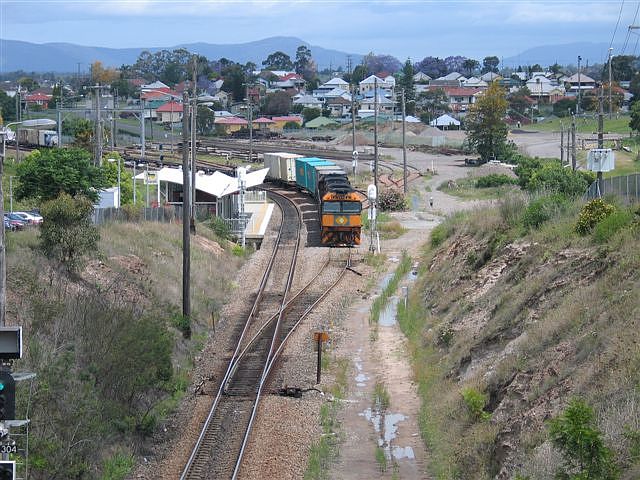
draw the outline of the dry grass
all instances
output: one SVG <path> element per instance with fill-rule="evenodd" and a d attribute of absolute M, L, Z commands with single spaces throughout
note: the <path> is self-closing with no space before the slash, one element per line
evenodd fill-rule
<path fill-rule="evenodd" d="M 640 269 L 640 234 L 632 227 L 613 234 L 603 246 L 590 237 L 580 238 L 573 232 L 580 203 L 572 204 L 563 215 L 526 235 L 517 219 L 525 206 L 520 199 L 504 200 L 499 208 L 474 212 L 463 220 L 452 219 L 442 244 L 425 250 L 420 278 L 399 323 L 408 337 L 422 401 L 421 430 L 430 453 L 430 473 L 436 478 L 493 478 L 504 465 L 513 477 L 517 472 L 538 479 L 552 478 L 560 456 L 549 447 L 544 419 L 560 412 L 571 397 L 580 396 L 599 412 L 598 422 L 608 444 L 615 448 L 617 461 L 631 479 L 640 464 L 640 427 L 637 386 L 640 375 L 639 283 L 637 273 Z M 459 392 L 467 385 L 491 395 L 492 422 L 471 422 Z M 491 287 L 477 298 L 469 298 L 487 280 L 482 278 L 493 261 L 506 263 Z M 490 459 L 493 448 L 499 445 L 504 432 L 521 432 L 507 437 L 515 449 L 500 461 Z M 506 246 L 515 239 L 528 246 L 523 255 L 511 257 Z M 503 404 L 506 398 L 524 400 Z M 452 329 L 444 343 L 442 335 Z"/>

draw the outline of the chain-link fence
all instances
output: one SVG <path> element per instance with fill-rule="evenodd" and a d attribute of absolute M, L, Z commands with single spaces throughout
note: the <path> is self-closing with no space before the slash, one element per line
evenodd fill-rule
<path fill-rule="evenodd" d="M 103 225 L 110 222 L 134 222 L 151 221 L 165 223 L 178 223 L 182 221 L 182 204 L 170 204 L 158 207 L 143 207 L 105 208 L 95 209 L 91 217 L 95 225 Z M 215 204 L 205 204 L 203 205 L 196 205 L 195 215 L 197 221 L 203 221 L 216 215 L 216 208 Z"/>
<path fill-rule="evenodd" d="M 640 174 L 631 174 L 631 175 L 606 178 L 599 182 L 597 180 L 591 184 L 583 198 L 586 200 L 590 200 L 608 195 L 615 195 L 624 199 L 625 201 L 631 203 L 640 200 Z"/>

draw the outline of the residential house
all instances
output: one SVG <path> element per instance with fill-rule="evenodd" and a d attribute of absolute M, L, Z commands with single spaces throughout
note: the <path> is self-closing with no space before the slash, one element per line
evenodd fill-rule
<path fill-rule="evenodd" d="M 220 128 L 227 134 L 235 132 L 243 128 L 247 128 L 248 124 L 247 120 L 237 117 L 233 116 L 229 117 L 225 116 L 223 117 L 216 117 L 214 120 L 214 124 L 216 127 L 216 129 Z"/>
<path fill-rule="evenodd" d="M 181 99 L 181 95 L 167 87 L 156 90 L 148 90 L 144 91 L 140 94 L 140 98 L 142 101 L 157 100 L 165 100 L 165 101 Z"/>
<path fill-rule="evenodd" d="M 450 109 L 454 112 L 466 112 L 470 105 L 474 104 L 476 102 L 478 95 L 482 90 L 478 88 L 458 87 L 436 87 L 443 89 L 448 98 Z"/>
<path fill-rule="evenodd" d="M 170 101 L 156 108 L 156 112 L 158 119 L 161 123 L 174 123 L 182 121 L 183 109 L 183 104 L 174 101 Z"/>
<path fill-rule="evenodd" d="M 502 79 L 502 78 L 499 74 L 490 71 L 482 75 L 481 75 L 480 79 L 488 83 L 490 83 L 494 81 Z"/>
<path fill-rule="evenodd" d="M 301 126 L 303 122 L 302 117 L 293 115 L 289 115 L 285 116 L 276 116 L 272 117 L 273 124 L 272 127 L 273 130 L 283 130 L 286 123 L 290 122 L 294 122 Z"/>
<path fill-rule="evenodd" d="M 413 79 L 414 83 L 419 83 L 425 84 L 429 83 L 432 79 L 431 77 L 423 72 L 419 72 L 415 74 L 414 73 Z"/>
<path fill-rule="evenodd" d="M 374 96 L 363 98 L 360 102 L 360 108 L 357 113 L 360 117 L 373 115 L 375 112 L 377 102 L 377 108 L 378 114 L 384 113 L 385 114 L 392 114 L 394 109 L 395 102 L 392 100 L 379 93 L 376 100 Z"/>
<path fill-rule="evenodd" d="M 333 77 L 318 88 L 320 88 L 329 90 L 333 90 L 335 88 L 339 88 L 348 91 L 349 89 L 349 83 L 339 77 Z"/>
<path fill-rule="evenodd" d="M 293 105 L 300 105 L 304 108 L 314 108 L 322 110 L 323 106 L 323 101 L 316 97 L 312 95 L 300 95 L 298 98 L 293 100 Z"/>
<path fill-rule="evenodd" d="M 367 92 L 371 92 L 375 89 L 376 83 L 378 89 L 386 92 L 385 95 L 391 95 L 394 87 L 395 83 L 389 83 L 383 79 L 375 75 L 371 75 L 359 83 L 359 90 L 361 95 L 366 95 Z"/>
<path fill-rule="evenodd" d="M 155 120 L 158 118 L 157 109 L 168 102 L 164 99 L 154 99 L 156 100 L 151 100 L 144 102 L 144 110 L 143 114 L 145 119 Z"/>
<path fill-rule="evenodd" d="M 527 81 L 526 85 L 531 93 L 531 97 L 542 103 L 554 103 L 565 95 L 565 90 L 563 86 L 554 85 L 554 82 L 545 76 L 541 74 L 533 77 Z"/>
<path fill-rule="evenodd" d="M 212 94 L 213 99 L 221 104 L 221 105 L 226 106 L 229 104 L 230 98 L 230 94 L 222 90 L 220 90 L 213 95 Z"/>
<path fill-rule="evenodd" d="M 160 81 L 156 81 L 149 84 L 141 85 L 140 88 L 143 92 L 155 90 L 169 90 L 169 86 Z"/>
<path fill-rule="evenodd" d="M 325 127 L 337 126 L 340 124 L 332 119 L 325 117 L 321 116 L 313 119 L 305 123 L 305 128 L 315 129 Z"/>
<path fill-rule="evenodd" d="M 477 77 L 472 77 L 463 81 L 461 86 L 469 88 L 477 88 L 484 89 L 488 88 L 488 83 L 481 79 Z"/>
<path fill-rule="evenodd" d="M 390 88 L 392 92 L 396 85 L 396 81 L 394 76 L 391 74 L 387 72 L 381 72 L 377 74 L 378 77 L 383 79 Z"/>
<path fill-rule="evenodd" d="M 573 95 L 577 95 L 579 89 L 583 93 L 592 90 L 596 88 L 596 84 L 595 80 L 582 73 L 579 75 L 576 73 L 567 79 L 566 82 L 569 86 L 568 92 Z"/>
<path fill-rule="evenodd" d="M 31 94 L 27 94 L 24 98 L 24 102 L 28 105 L 36 105 L 46 107 L 53 96 L 48 94 L 40 93 L 35 93 Z"/>
<path fill-rule="evenodd" d="M 340 96 L 336 97 L 327 98 L 326 103 L 326 107 L 331 111 L 331 116 L 340 117 L 350 115 L 351 109 L 351 100 L 348 100 Z"/>
<path fill-rule="evenodd" d="M 457 72 L 452 72 L 446 75 L 435 79 L 430 82 L 430 86 L 435 86 L 446 87 L 444 86 L 453 87 L 461 87 L 467 79 L 461 74 Z"/>

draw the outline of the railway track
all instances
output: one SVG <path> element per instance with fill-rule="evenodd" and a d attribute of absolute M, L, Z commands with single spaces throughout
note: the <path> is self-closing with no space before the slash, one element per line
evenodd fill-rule
<path fill-rule="evenodd" d="M 242 457 L 248 441 L 261 396 L 265 390 L 268 377 L 287 338 L 299 323 L 339 280 L 346 270 L 344 266 L 338 268 L 328 260 L 320 270 L 326 275 L 318 275 L 296 294 L 291 294 L 291 289 L 300 241 L 302 214 L 291 201 L 282 196 L 273 194 L 272 197 L 282 210 L 282 222 L 269 264 L 262 279 L 250 313 L 237 335 L 236 347 L 200 435 L 180 478 L 185 479 L 235 479 L 241 465 Z M 325 273 L 331 268 L 336 271 L 332 273 Z"/>

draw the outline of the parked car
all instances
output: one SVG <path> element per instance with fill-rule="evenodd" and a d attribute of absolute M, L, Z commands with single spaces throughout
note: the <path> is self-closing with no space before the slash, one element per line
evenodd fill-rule
<path fill-rule="evenodd" d="M 25 220 L 28 224 L 38 225 L 42 223 L 43 219 L 40 215 L 28 213 L 26 212 L 14 212 L 14 215 L 16 215 L 20 217 Z"/>
<path fill-rule="evenodd" d="M 18 217 L 13 215 L 14 214 L 5 214 L 4 219 L 6 225 L 7 221 L 13 228 L 13 230 L 20 230 L 24 229 L 26 224 L 23 220 Z"/>
<path fill-rule="evenodd" d="M 5 230 L 14 231 L 17 229 L 11 222 L 11 221 L 6 218 L 4 220 L 4 226 Z"/>

